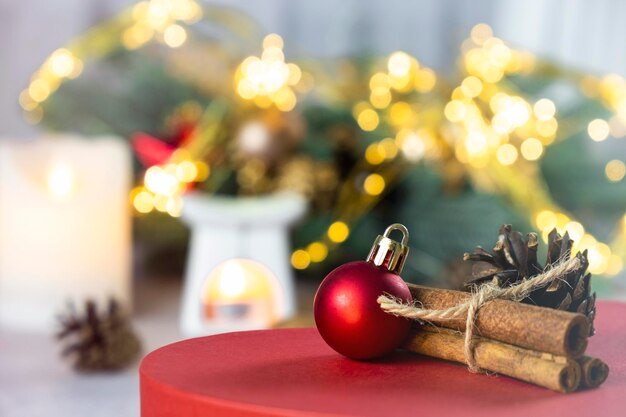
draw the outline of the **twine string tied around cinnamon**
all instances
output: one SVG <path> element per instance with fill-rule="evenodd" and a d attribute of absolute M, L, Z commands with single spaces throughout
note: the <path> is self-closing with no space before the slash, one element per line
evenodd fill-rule
<path fill-rule="evenodd" d="M 422 308 L 414 303 L 406 303 L 388 295 L 382 295 L 376 300 L 384 311 L 394 315 L 425 322 L 432 321 L 442 321 L 458 319 L 466 317 L 464 345 L 464 353 L 467 366 L 471 372 L 480 372 L 475 356 L 473 332 L 477 314 L 482 306 L 492 300 L 497 299 L 520 301 L 525 298 L 534 290 L 548 285 L 554 281 L 576 270 L 582 266 L 579 257 L 573 257 L 568 260 L 563 261 L 539 274 L 529 279 L 525 279 L 513 286 L 501 288 L 491 283 L 483 284 L 465 301 L 449 308 L 439 310 Z"/>

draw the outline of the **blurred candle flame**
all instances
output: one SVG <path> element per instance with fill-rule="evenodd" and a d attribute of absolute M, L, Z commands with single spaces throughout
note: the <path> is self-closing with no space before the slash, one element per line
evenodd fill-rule
<path fill-rule="evenodd" d="M 47 179 L 47 185 L 50 192 L 59 197 L 66 197 L 70 195 L 74 188 L 74 173 L 71 167 L 65 163 L 59 162 L 54 165 L 49 171 Z"/>
<path fill-rule="evenodd" d="M 241 264 L 234 260 L 227 262 L 223 269 L 219 279 L 219 291 L 225 298 L 236 298 L 242 295 L 246 289 L 246 272 Z"/>

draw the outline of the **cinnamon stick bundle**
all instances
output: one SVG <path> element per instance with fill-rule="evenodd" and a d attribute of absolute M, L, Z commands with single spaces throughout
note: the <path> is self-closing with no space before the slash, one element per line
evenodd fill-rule
<path fill-rule="evenodd" d="M 581 366 L 577 361 L 561 356 L 556 356 L 526 349 L 493 340 L 477 337 L 474 346 L 475 358 L 478 366 L 483 369 L 505 375 L 554 390 L 565 393 L 577 390 L 581 384 L 582 375 Z M 463 334 L 452 330 L 423 325 L 412 331 L 404 346 L 409 351 L 454 362 L 465 363 Z"/>
<path fill-rule="evenodd" d="M 581 367 L 582 374 L 581 387 L 586 388 L 595 388 L 602 384 L 607 379 L 609 372 L 609 367 L 605 362 L 598 358 L 588 356 L 584 356 L 578 360 Z"/>
<path fill-rule="evenodd" d="M 476 335 L 518 347 L 573 358 L 580 358 L 586 349 L 590 326 L 587 317 L 581 314 L 530 305 L 512 301 L 500 300 L 493 300 L 480 308 L 476 318 Z M 414 300 L 419 301 L 425 309 L 445 309 L 466 301 L 472 295 L 464 292 L 426 287 L 412 284 L 408 285 Z M 467 321 L 463 318 L 440 321 L 433 321 L 433 325 L 464 331 Z"/>

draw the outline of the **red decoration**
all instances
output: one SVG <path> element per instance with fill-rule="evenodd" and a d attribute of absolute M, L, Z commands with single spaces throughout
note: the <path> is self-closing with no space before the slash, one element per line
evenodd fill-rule
<path fill-rule="evenodd" d="M 337 352 L 354 359 L 370 359 L 385 355 L 397 348 L 406 337 L 410 326 L 409 320 L 385 313 L 376 301 L 379 295 L 387 293 L 408 301 L 412 300 L 408 287 L 400 277 L 384 268 L 365 261 L 357 261 L 340 266 L 331 272 L 322 283 L 316 295 L 314 309 L 316 325 L 323 339 Z"/>
<path fill-rule="evenodd" d="M 197 126 L 197 121 L 186 119 L 183 112 L 173 125 L 171 135 L 166 135 L 166 139 L 159 138 L 144 132 L 137 132 L 132 135 L 131 140 L 132 147 L 142 165 L 147 168 L 156 165 L 161 165 L 168 161 L 175 150 L 189 141 Z"/>
<path fill-rule="evenodd" d="M 386 355 L 398 347 L 406 337 L 410 326 L 410 320 L 385 313 L 379 306 L 377 299 L 380 295 L 389 294 L 409 302 L 413 300 L 407 286 L 398 274 L 401 270 L 409 250 L 406 244 L 408 233 L 404 226 L 396 224 L 389 227 L 382 236 L 378 237 L 367 260 L 348 263 L 335 269 L 324 279 L 317 292 L 314 303 L 314 312 L 316 324 L 321 336 L 332 348 L 343 355 L 355 359 L 370 359 Z M 387 237 L 392 230 L 402 230 L 404 238 L 401 244 Z"/>
<path fill-rule="evenodd" d="M 626 320 L 626 303 L 599 301 L 597 307 L 602 313 L 595 319 L 597 334 L 589 340 L 588 354 L 603 358 L 611 368 L 611 375 L 601 388 L 565 395 L 503 376 L 493 377 L 468 373 L 466 366 L 404 352 L 396 352 L 378 363 L 344 360 L 327 346 L 314 329 L 284 329 L 231 333 L 192 339 L 168 345 L 147 355 L 140 366 L 141 417 L 195 416 L 199 417 L 332 416 L 339 417 L 426 416 L 449 417 L 467 416 L 494 417 L 582 417 L 586 416 L 623 417 L 626 394 Z"/>
<path fill-rule="evenodd" d="M 159 165 L 164 163 L 169 159 L 177 147 L 159 139 L 146 133 L 138 132 L 133 135 L 131 139 L 132 146 L 141 164 L 146 167 L 150 167 L 154 165 Z"/>

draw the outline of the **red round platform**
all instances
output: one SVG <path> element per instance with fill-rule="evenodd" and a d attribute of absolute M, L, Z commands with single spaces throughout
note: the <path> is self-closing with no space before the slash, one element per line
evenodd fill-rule
<path fill-rule="evenodd" d="M 626 303 L 599 302 L 596 323 L 597 335 L 590 339 L 588 353 L 601 358 L 609 364 L 611 372 L 607 381 L 600 388 L 571 394 L 562 394 L 502 376 L 471 375 L 463 366 L 400 351 L 385 360 L 374 362 L 358 362 L 342 357 L 330 349 L 313 328 L 231 333 L 182 341 L 161 348 L 144 357 L 140 370 L 142 417 L 301 416 L 459 416 L 463 415 L 496 416 L 626 416 Z"/>

